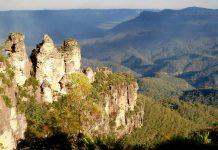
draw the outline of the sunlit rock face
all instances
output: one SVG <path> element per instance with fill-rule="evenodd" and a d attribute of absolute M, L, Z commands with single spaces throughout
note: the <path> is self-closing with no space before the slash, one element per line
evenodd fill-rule
<path fill-rule="evenodd" d="M 41 43 L 36 46 L 38 47 L 32 51 L 31 57 L 33 64 L 35 73 L 35 77 L 39 82 L 39 84 L 41 87 L 43 95 L 43 101 L 48 102 L 52 102 L 52 92 L 55 91 L 60 92 L 61 88 L 59 82 L 63 77 L 65 73 L 65 66 L 64 59 L 54 44 L 52 39 L 47 35 L 44 35 Z"/>
<path fill-rule="evenodd" d="M 143 109 L 137 110 L 136 112 L 136 107 L 135 109 L 137 98 L 137 94 L 138 86 L 136 82 L 133 82 L 126 86 L 117 86 L 119 87 L 113 86 L 111 88 L 111 93 L 110 95 L 106 95 L 103 97 L 105 104 L 104 103 L 105 116 L 103 117 L 104 123 L 104 128 L 106 133 L 110 133 L 112 132 L 116 134 L 117 136 L 121 136 L 125 134 L 131 133 L 133 129 L 137 127 L 141 127 L 143 124 L 143 117 L 144 113 Z"/>
<path fill-rule="evenodd" d="M 30 76 L 31 63 L 30 63 L 27 55 L 24 41 L 25 37 L 22 33 L 14 32 L 15 33 L 11 33 L 6 41 L 4 46 L 6 51 L 7 57 L 8 55 L 8 60 L 13 67 L 14 67 L 15 79 L 16 83 L 19 85 L 23 85 L 25 82 Z"/>
<path fill-rule="evenodd" d="M 15 105 L 16 103 L 15 91 L 14 87 L 12 88 L 6 88 L 4 89 L 7 97 L 10 99 L 12 105 L 9 107 L 6 105 L 1 95 L 0 98 L 0 117 L 1 115 L 0 122 L 0 150 L 1 148 L 4 150 L 11 150 L 16 149 L 17 141 L 17 140 L 24 139 L 24 134 L 27 127 L 26 119 L 24 114 L 21 114 L 17 113 L 17 109 Z"/>
<path fill-rule="evenodd" d="M 135 128 L 139 128 L 143 126 L 144 106 L 137 104 L 137 99 L 138 85 L 136 81 L 132 81 L 127 84 L 123 84 L 111 85 L 110 86 L 107 92 L 103 93 L 100 101 L 101 101 L 102 110 L 103 110 L 102 116 L 102 120 L 98 125 L 97 129 L 102 133 L 109 134 L 109 133 L 113 133 L 118 137 L 122 137 L 123 135 L 131 133 Z M 113 74 L 112 70 L 110 68 L 104 67 L 102 68 L 97 68 L 97 72 L 99 72 L 104 76 L 109 76 Z"/>
<path fill-rule="evenodd" d="M 77 72 L 81 71 L 80 70 L 81 64 L 81 52 L 80 47 L 78 43 L 75 39 L 69 38 L 71 39 L 66 39 L 64 42 L 63 46 L 61 48 L 62 53 L 64 57 L 65 64 L 65 68 L 66 74 L 71 74 Z"/>
<path fill-rule="evenodd" d="M 33 65 L 35 73 L 35 78 L 38 80 L 41 87 L 42 92 L 43 96 L 43 101 L 51 103 L 54 101 L 53 97 L 53 93 L 56 92 L 63 94 L 66 93 L 65 86 L 65 82 L 67 78 L 68 75 L 80 71 L 81 62 L 81 55 L 79 46 L 78 42 L 72 39 L 65 40 L 62 47 L 57 49 L 52 39 L 47 35 L 44 35 L 43 39 L 41 43 L 37 45 L 37 48 L 32 51 L 31 58 Z"/>
<path fill-rule="evenodd" d="M 83 72 L 87 77 L 88 78 L 90 83 L 93 83 L 95 80 L 95 73 L 92 69 L 92 68 L 89 67 L 85 69 L 84 68 Z"/>

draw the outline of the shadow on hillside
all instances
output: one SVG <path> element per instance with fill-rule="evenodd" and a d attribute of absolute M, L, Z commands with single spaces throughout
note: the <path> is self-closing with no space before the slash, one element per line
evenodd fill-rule
<path fill-rule="evenodd" d="M 58 133 L 51 137 L 45 138 L 34 138 L 22 140 L 18 142 L 17 150 L 22 150 L 26 149 L 35 150 L 71 150 L 71 144 L 67 135 L 67 134 L 62 133 Z"/>
<path fill-rule="evenodd" d="M 193 140 L 181 138 L 178 138 L 174 139 L 170 141 L 163 143 L 157 146 L 152 150 L 217 150 L 218 148 L 218 146 L 215 144 L 204 144 L 197 142 Z"/>
<path fill-rule="evenodd" d="M 24 140 L 19 141 L 17 148 L 17 150 L 71 150 L 73 145 L 74 149 L 87 150 L 218 150 L 218 131 L 217 133 L 218 128 L 213 130 L 202 130 L 202 132 L 206 132 L 210 131 L 210 135 L 209 138 L 211 139 L 210 144 L 205 144 L 201 142 L 196 141 L 196 139 L 190 139 L 182 137 L 176 137 L 171 140 L 162 143 L 158 145 L 154 148 L 150 148 L 145 145 L 126 145 L 120 141 L 110 140 L 103 140 L 99 141 L 97 140 L 94 142 L 90 142 L 86 137 L 86 141 L 82 140 L 84 136 L 83 134 L 78 134 L 83 136 L 77 136 L 77 142 L 76 143 L 74 138 L 74 143 L 72 143 L 72 139 L 70 140 L 68 135 L 64 133 L 59 133 L 54 135 L 54 136 L 46 138 L 27 138 Z"/>

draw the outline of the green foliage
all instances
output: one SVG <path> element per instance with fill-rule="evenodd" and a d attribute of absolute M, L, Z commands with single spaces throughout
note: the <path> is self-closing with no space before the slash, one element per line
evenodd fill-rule
<path fill-rule="evenodd" d="M 29 138 L 24 138 L 26 139 L 20 140 L 18 141 L 17 150 L 42 150 L 40 149 L 49 150 L 71 150 L 72 148 L 71 146 L 72 144 L 67 134 L 61 133 L 59 132 L 54 135 L 50 137 L 41 138 L 33 137 L 33 136 Z"/>
<path fill-rule="evenodd" d="M 131 83 L 135 81 L 134 77 L 129 74 L 125 73 L 114 73 L 106 75 L 102 72 L 97 72 L 95 78 L 95 82 L 93 83 L 93 87 L 95 87 L 96 91 L 98 91 L 99 94 L 103 93 L 107 93 L 110 94 L 110 89 L 112 86 L 116 87 L 129 85 Z"/>
<path fill-rule="evenodd" d="M 178 97 L 183 94 L 183 90 L 188 90 L 194 88 L 185 81 L 185 80 L 174 77 L 173 77 L 166 75 L 159 75 L 159 77 L 151 77 L 143 78 L 138 80 L 139 88 L 139 93 L 153 98 L 156 100 L 161 100 L 168 99 L 174 97 Z"/>
<path fill-rule="evenodd" d="M 184 102 L 177 99 L 173 99 L 171 100 L 167 100 L 162 102 L 162 104 L 166 107 L 170 108 L 172 110 L 177 112 L 184 118 L 202 126 L 203 127 L 210 127 L 214 126 L 214 123 L 216 123 L 218 119 L 218 109 L 214 107 L 209 106 L 198 103 L 193 104 L 193 103 L 188 102 Z"/>
<path fill-rule="evenodd" d="M 211 143 L 211 139 L 209 139 L 209 132 L 201 133 L 197 132 L 193 137 L 194 140 L 200 143 L 206 144 L 210 144 Z"/>
<path fill-rule="evenodd" d="M 215 18 L 217 12 L 212 10 L 198 10 L 196 14 L 196 9 L 188 9 L 171 11 L 165 10 L 158 12 L 153 12 L 145 11 L 135 19 L 122 23 L 111 32 L 102 41 L 102 36 L 94 40 L 96 42 L 84 44 L 86 54 L 91 59 L 106 60 L 110 62 L 115 62 L 125 66 L 134 71 L 145 76 L 153 76 L 155 73 L 166 72 L 171 75 L 178 75 L 182 78 L 187 80 L 191 84 L 198 87 L 217 87 L 218 75 L 218 63 L 217 42 L 218 32 L 215 30 L 218 24 L 214 22 Z M 204 27 L 205 23 L 210 27 L 206 29 Z M 190 18 L 187 18 L 186 14 L 190 14 Z M 157 19 L 148 20 L 148 17 Z M 200 17 L 204 14 L 204 18 Z M 161 26 L 162 30 L 158 30 Z M 104 53 L 102 53 L 102 49 L 104 49 Z M 149 31 L 149 35 L 146 31 Z M 119 35 L 119 41 L 117 38 Z"/>
<path fill-rule="evenodd" d="M 143 96 L 139 96 L 139 99 L 143 100 L 145 105 L 144 112 L 144 124 L 142 128 L 141 129 L 137 129 L 131 134 L 125 137 L 124 142 L 127 145 L 139 145 L 144 144 L 148 146 L 153 146 L 158 143 L 165 141 L 177 135 L 186 136 L 193 131 L 194 131 L 200 128 L 200 126 L 191 121 L 180 116 L 180 114 L 165 107 L 159 102 L 157 102 L 147 97 Z"/>
<path fill-rule="evenodd" d="M 93 124 L 93 126 L 95 122 L 100 116 L 100 112 L 101 110 L 98 105 L 90 95 L 92 94 L 92 86 L 89 82 L 86 76 L 80 73 L 75 73 L 70 76 L 69 79 L 71 81 L 68 85 L 68 94 L 62 97 L 56 102 L 47 105 L 38 103 L 28 92 L 25 87 L 33 86 L 37 87 L 38 82 L 31 78 L 27 80 L 23 87 L 19 87 L 17 99 L 18 99 L 17 103 L 17 107 L 20 112 L 24 112 L 26 115 L 28 126 L 26 134 L 26 137 L 31 138 L 31 137 L 41 138 L 50 137 L 59 132 L 65 133 L 70 136 L 75 135 L 83 131 L 82 129 L 89 131 L 89 126 Z M 23 97 L 27 98 L 27 101 L 22 101 Z"/>
<path fill-rule="evenodd" d="M 12 81 L 10 80 L 11 79 L 6 76 L 8 75 L 4 73 L 0 73 L 0 79 L 1 79 L 3 84 L 7 85 L 9 88 L 12 84 Z"/>
<path fill-rule="evenodd" d="M 100 112 L 101 112 L 100 108 L 96 102 L 95 103 L 96 99 L 92 97 L 93 89 L 92 85 L 90 84 L 88 79 L 84 74 L 80 73 L 75 73 L 69 76 L 69 78 L 71 82 L 68 86 L 68 93 L 65 98 L 66 98 L 68 102 L 66 106 L 70 112 L 67 112 L 73 115 L 67 115 L 63 114 L 62 118 L 64 118 L 73 119 L 75 124 L 74 125 L 70 125 L 71 122 L 69 120 L 68 130 L 72 129 L 72 133 L 75 133 L 75 130 L 81 132 L 84 128 L 81 127 L 85 126 L 87 127 L 92 124 L 94 125 L 95 120 L 97 120 L 100 116 Z M 68 116 L 72 116 L 72 118 L 68 118 Z"/>
<path fill-rule="evenodd" d="M 26 80 L 24 85 L 22 86 L 27 87 L 32 86 L 33 88 L 33 92 L 37 92 L 35 91 L 37 90 L 39 85 L 38 80 L 36 80 L 32 75 L 30 78 Z"/>
<path fill-rule="evenodd" d="M 5 105 L 9 108 L 13 107 L 12 106 L 12 103 L 10 98 L 6 95 L 3 95 L 1 96 L 4 101 Z"/>
<path fill-rule="evenodd" d="M 84 74 L 80 73 L 74 73 L 69 76 L 69 78 L 70 82 L 68 86 L 69 92 L 70 90 L 69 95 L 78 100 L 81 99 L 85 98 L 86 96 L 90 94 L 92 89 L 92 85 L 90 84 L 88 79 Z"/>
<path fill-rule="evenodd" d="M 0 94 L 3 94 L 4 92 L 4 88 L 0 87 Z"/>
<path fill-rule="evenodd" d="M 2 80 L 2 83 L 8 86 L 8 87 L 12 86 L 12 82 L 14 77 L 14 73 L 12 68 L 8 61 L 7 60 L 3 55 L 4 54 L 0 53 L 0 62 L 4 63 L 2 64 L 5 65 L 5 73 L 0 73 L 0 80 Z"/>
<path fill-rule="evenodd" d="M 153 149 L 151 150 L 216 150 L 218 147 L 218 145 L 215 143 L 205 143 L 200 140 L 201 141 L 196 140 L 195 136 L 187 137 L 186 137 L 177 136 L 167 141 L 163 142 L 159 144 Z"/>
<path fill-rule="evenodd" d="M 179 98 L 182 100 L 188 102 L 196 103 L 200 103 L 216 107 L 218 107 L 218 90 L 216 89 L 194 89 L 196 90 L 192 90 L 184 91 L 183 95 Z"/>
<path fill-rule="evenodd" d="M 7 67 L 6 70 L 7 75 L 8 74 L 10 80 L 13 80 L 15 74 L 14 73 L 12 69 L 12 68 Z"/>
<path fill-rule="evenodd" d="M 26 118 L 28 126 L 26 132 L 26 137 L 29 138 L 33 137 L 42 138 L 53 135 L 53 125 L 51 121 L 51 116 L 50 112 L 52 109 L 52 107 L 51 106 L 37 103 L 35 100 L 22 101 L 18 99 L 17 105 L 17 109 L 21 112 L 25 113 Z"/>

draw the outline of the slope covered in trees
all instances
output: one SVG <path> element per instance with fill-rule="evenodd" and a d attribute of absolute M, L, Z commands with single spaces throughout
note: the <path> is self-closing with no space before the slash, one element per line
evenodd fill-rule
<path fill-rule="evenodd" d="M 109 33 L 102 37 L 93 40 L 92 42 L 88 41 L 82 45 L 85 57 L 106 61 L 112 61 L 123 65 L 144 76 L 153 76 L 157 73 L 161 72 L 165 72 L 171 75 L 180 77 L 186 80 L 192 85 L 196 87 L 217 87 L 217 76 L 218 50 L 217 52 L 218 34 L 217 29 L 218 25 L 216 21 L 218 13 L 218 10 L 207 9 L 194 7 L 179 10 L 165 10 L 154 12 L 148 11 L 144 11 L 136 18 L 122 23 L 113 28 Z"/>

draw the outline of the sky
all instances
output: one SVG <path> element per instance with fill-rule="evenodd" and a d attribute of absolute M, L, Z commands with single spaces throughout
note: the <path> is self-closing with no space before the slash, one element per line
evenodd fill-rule
<path fill-rule="evenodd" d="M 169 8 L 174 9 L 178 9 L 182 8 L 195 6 L 209 8 L 218 9 L 218 0 L 0 0 L 0 10 L 17 10 L 48 9 L 70 9 L 91 8 L 104 9 L 117 8 L 115 9 L 122 8 L 129 8 L 156 9 L 164 9 Z"/>

